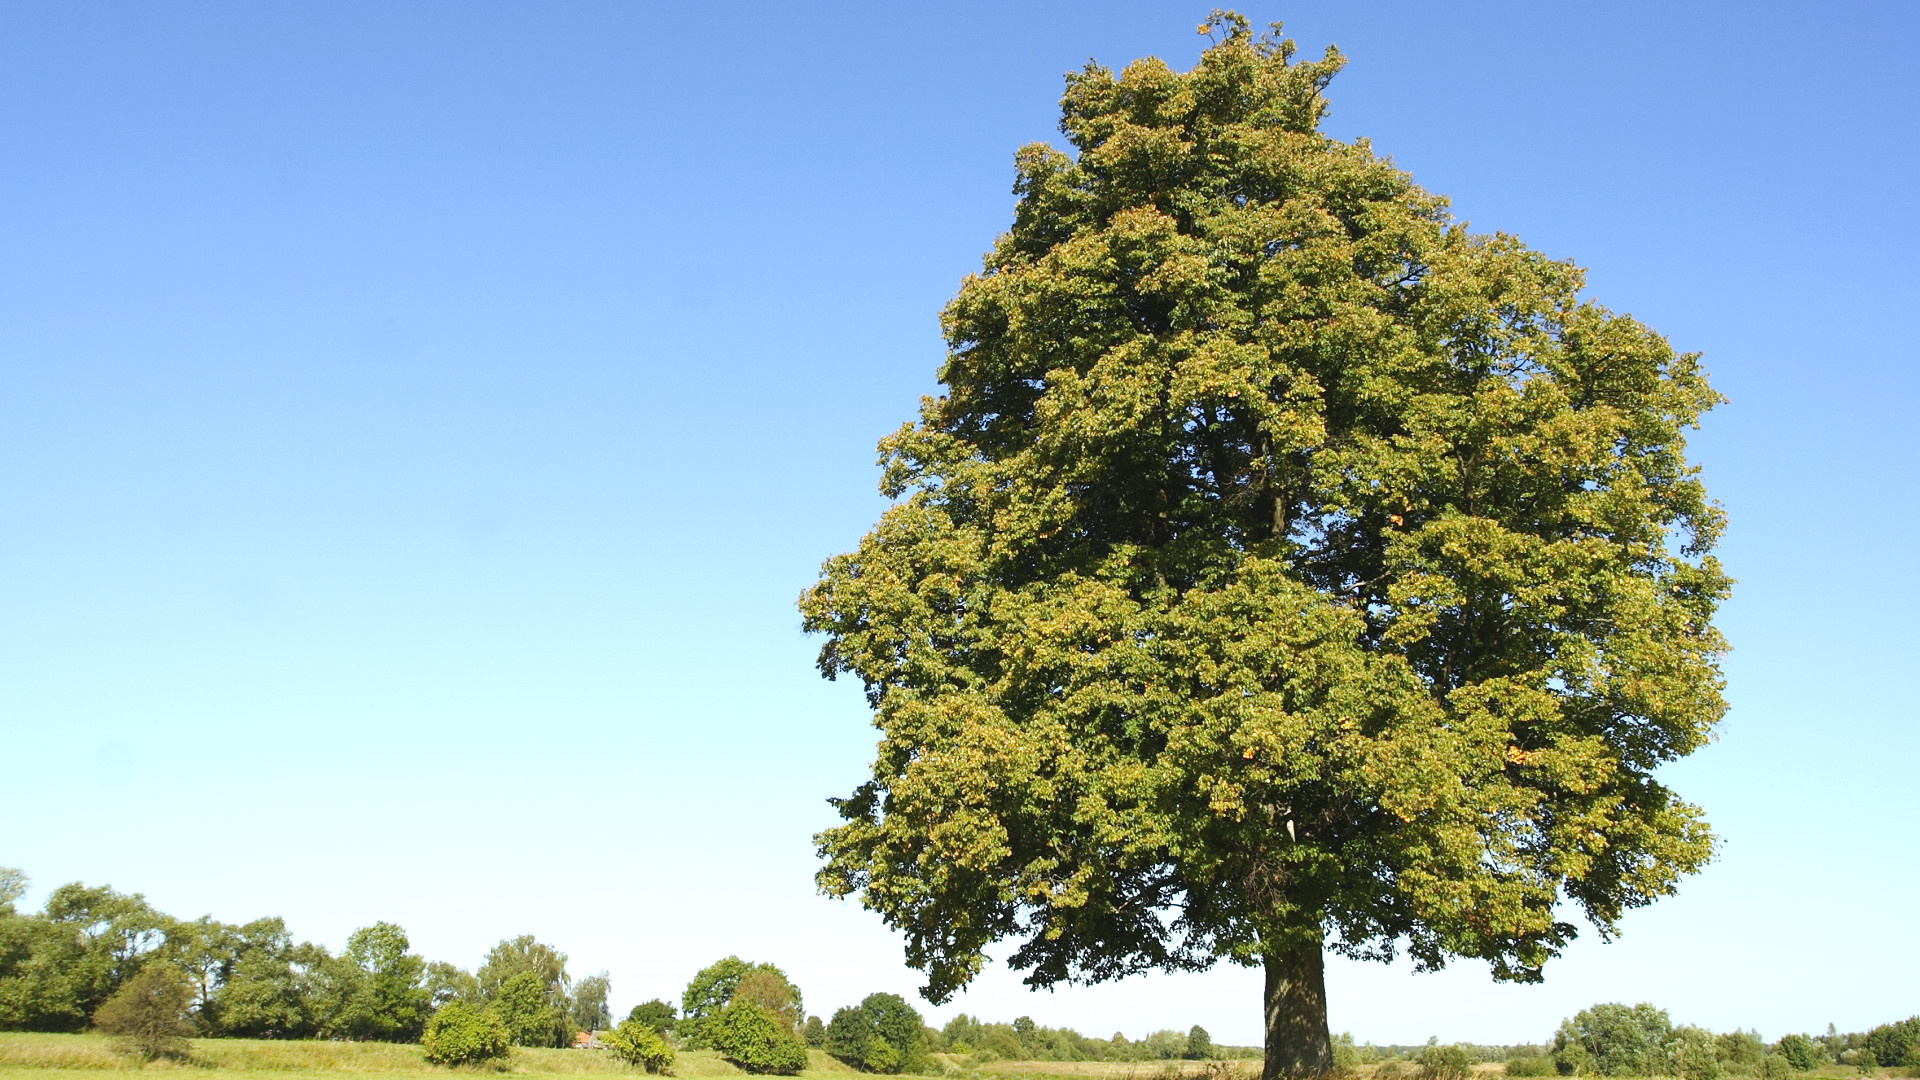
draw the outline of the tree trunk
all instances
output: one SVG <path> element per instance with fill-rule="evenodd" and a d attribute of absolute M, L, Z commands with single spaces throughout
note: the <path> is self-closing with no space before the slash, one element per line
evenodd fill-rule
<path fill-rule="evenodd" d="M 1319 941 L 1299 944 L 1286 943 L 1264 956 L 1265 980 L 1265 1052 L 1263 1080 L 1286 1080 L 1324 1076 L 1333 1069 L 1332 1049 L 1327 1019 L 1323 953 Z"/>

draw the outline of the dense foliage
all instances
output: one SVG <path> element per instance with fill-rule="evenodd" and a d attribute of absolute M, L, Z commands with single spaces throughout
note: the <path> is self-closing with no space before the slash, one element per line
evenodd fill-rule
<path fill-rule="evenodd" d="M 1633 1006 L 1612 1003 L 1595 1005 L 1564 1021 L 1555 1035 L 1551 1052 L 1561 1074 L 1616 1076 L 1641 1076 L 1668 1075 L 1668 1045 L 1674 1031 L 1666 1012 L 1646 1003 Z"/>
<path fill-rule="evenodd" d="M 805 1068 L 808 1060 L 806 1044 L 785 1018 L 771 1013 L 758 1005 L 745 1001 L 734 1001 L 712 1016 L 706 1028 L 706 1036 L 714 1048 L 748 1072 L 793 1075 Z"/>
<path fill-rule="evenodd" d="M 676 1025 L 676 1006 L 661 999 L 655 998 L 634 1007 L 629 1011 L 628 1020 L 644 1024 L 656 1032 L 664 1035 Z"/>
<path fill-rule="evenodd" d="M 566 955 L 526 934 L 500 943 L 490 950 L 476 976 L 482 999 L 494 1007 L 507 1027 L 516 1046 L 567 1046 L 575 1029 L 569 1017 L 573 1010 L 570 980 L 566 971 Z M 604 1011 L 604 985 L 600 987 L 600 1011 Z"/>
<path fill-rule="evenodd" d="M 513 976 L 500 985 L 488 1003 L 488 1008 L 498 1015 L 508 1031 L 513 1044 L 523 1046 L 560 1046 L 559 1038 L 566 1032 L 565 1016 L 550 999 L 547 988 L 537 973 L 524 971 Z"/>
<path fill-rule="evenodd" d="M 1566 1020 L 1557 1032 L 1547 1057 L 1528 1056 L 1508 1061 L 1509 1076 L 1542 1075 L 1539 1063 L 1549 1063 L 1562 1075 L 1641 1076 L 1674 1076 L 1686 1080 L 1720 1080 L 1729 1076 L 1775 1080 L 1830 1064 L 1864 1066 L 1920 1066 L 1920 1017 L 1876 1027 L 1865 1033 L 1840 1034 L 1830 1027 L 1825 1035 L 1788 1034 L 1769 1046 L 1756 1031 L 1738 1030 L 1716 1034 L 1698 1027 L 1671 1025 L 1666 1012 L 1646 1003 L 1634 1006 L 1612 1003 L 1595 1005 Z"/>
<path fill-rule="evenodd" d="M 786 983 L 785 974 L 771 964 L 751 964 L 735 956 L 728 956 L 700 970 L 689 982 L 682 995 L 682 1016 L 673 1029 L 682 1045 L 690 1049 L 703 1049 L 712 1046 L 712 1028 L 720 1012 L 733 1001 L 735 992 L 745 978 L 756 971 L 767 971 Z M 793 1007 L 797 1013 L 801 1006 L 796 992 Z"/>
<path fill-rule="evenodd" d="M 149 1060 L 165 1056 L 184 1056 L 192 1028 L 186 1016 L 192 990 L 183 974 L 168 963 L 149 964 L 132 977 L 102 1004 L 95 1017 L 96 1029 L 119 1040 L 125 1049 Z"/>
<path fill-rule="evenodd" d="M 1880 1065 L 1920 1066 L 1920 1015 L 1903 1021 L 1874 1028 L 1866 1034 L 1862 1050 L 1872 1054 L 1875 1062 Z"/>
<path fill-rule="evenodd" d="M 871 1072 L 894 1073 L 923 1070 L 928 1062 L 925 1026 L 920 1014 L 898 994 L 876 993 L 868 996 L 858 1005 L 837 1010 L 825 1028 L 824 1046 L 828 1053 L 851 1065 Z"/>
<path fill-rule="evenodd" d="M 569 1031 L 591 1032 L 613 1026 L 613 1018 L 608 1003 L 611 983 L 605 971 L 597 974 L 574 981 L 567 996 Z"/>
<path fill-rule="evenodd" d="M 1070 75 L 1059 121 L 1072 152 L 1034 144 L 1018 152 L 1014 222 L 941 315 L 949 354 L 919 418 L 882 442 L 883 492 L 896 501 L 853 553 L 832 558 L 801 602 L 806 628 L 825 635 L 821 671 L 860 679 L 882 735 L 870 778 L 838 804 L 844 823 L 819 835 L 823 889 L 857 896 L 902 934 L 930 1001 L 943 1002 L 976 976 L 991 941 L 1018 938 L 1011 960 L 1035 987 L 1231 961 L 1267 967 L 1270 1072 L 1330 1069 L 1321 950 L 1382 961 L 1403 950 L 1427 970 L 1460 956 L 1488 960 L 1497 979 L 1533 981 L 1576 933 L 1566 908 L 1610 935 L 1624 912 L 1671 893 L 1713 850 L 1702 814 L 1659 782 L 1658 767 L 1706 745 L 1723 709 L 1715 612 L 1730 583 L 1712 556 L 1722 519 L 1686 456 L 1685 433 L 1718 399 L 1697 363 L 1647 327 L 1584 298 L 1582 272 L 1503 235 L 1474 235 L 1385 157 L 1318 132 L 1338 54 L 1296 63 L 1291 42 L 1253 36 L 1238 16 L 1216 15 L 1207 29 L 1221 38 L 1184 74 L 1152 59 Z"/>
<path fill-rule="evenodd" d="M 425 1025 L 422 1040 L 426 1061 L 443 1065 L 474 1065 L 505 1058 L 510 1054 L 511 1038 L 507 1027 L 492 1009 L 457 1000 L 440 1008 Z"/>
<path fill-rule="evenodd" d="M 353 931 L 339 956 L 316 944 L 295 942 L 278 917 L 231 925 L 206 917 L 185 921 L 157 911 L 141 896 L 75 883 L 53 889 L 40 913 L 23 913 L 15 907 L 28 882 L 18 870 L 0 869 L 0 1030 L 72 1031 L 99 1024 L 104 1003 L 150 968 L 171 970 L 186 988 L 185 1018 L 193 1035 L 269 1038 L 320 1038 L 411 1042 L 420 1040 L 431 1016 L 455 1003 L 489 1007 L 524 1045 L 559 1046 L 571 1040 L 573 1015 L 604 1017 L 606 977 L 581 979 L 582 995 L 570 994 L 564 955 L 528 936 L 503 941 L 489 953 L 477 976 L 448 963 L 427 963 L 412 951 L 404 929 L 384 921 Z"/>
<path fill-rule="evenodd" d="M 649 1073 L 670 1072 L 675 1060 L 675 1052 L 663 1034 L 647 1020 L 629 1017 L 601 1039 L 611 1053 L 630 1064 L 644 1068 Z"/>

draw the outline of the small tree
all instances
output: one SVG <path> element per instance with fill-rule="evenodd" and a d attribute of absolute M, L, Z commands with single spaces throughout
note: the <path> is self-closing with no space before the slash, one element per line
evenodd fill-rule
<path fill-rule="evenodd" d="M 424 986 L 433 1009 L 438 1009 L 455 1000 L 461 1000 L 477 1006 L 483 1002 L 479 981 L 472 973 L 447 962 L 435 961 L 427 965 Z"/>
<path fill-rule="evenodd" d="M 1621 1003 L 1598 1004 L 1563 1022 L 1554 1039 L 1552 1053 L 1558 1070 L 1564 1074 L 1598 1074 L 1604 1076 L 1649 1076 L 1666 1074 L 1669 1057 L 1667 1047 L 1674 1033 L 1666 1012 L 1646 1003 L 1630 1007 Z"/>
<path fill-rule="evenodd" d="M 483 995 L 491 999 L 509 979 L 523 972 L 530 971 L 536 974 L 552 997 L 563 997 L 570 980 L 566 972 L 567 956 L 550 945 L 538 942 L 531 934 L 501 941 L 489 951 L 477 973 Z"/>
<path fill-rule="evenodd" d="M 676 1034 L 684 1048 L 702 1049 L 711 1045 L 709 1029 L 718 1015 L 732 1000 L 734 991 L 743 977 L 753 970 L 754 966 L 736 956 L 728 956 L 698 971 L 683 992 L 681 1018 L 676 1027 Z"/>
<path fill-rule="evenodd" d="M 456 999 L 441 1007 L 426 1023 L 422 1037 L 426 1061 L 440 1065 L 473 1065 L 506 1058 L 510 1053 L 510 1034 L 505 1024 L 490 1008 L 482 1008 L 464 1000 Z"/>
<path fill-rule="evenodd" d="M 841 1060 L 870 1072 L 897 1073 L 922 1068 L 927 1060 L 925 1028 L 921 1015 L 898 994 L 876 993 L 868 995 L 858 1006 L 839 1009 L 825 1032 L 826 1050 Z"/>
<path fill-rule="evenodd" d="M 571 1026 L 577 1030 L 591 1032 L 612 1026 L 613 1021 L 607 1002 L 610 989 L 610 984 L 607 972 L 603 971 L 598 974 L 581 978 L 573 984 L 569 1002 Z"/>
<path fill-rule="evenodd" d="M 743 1001 L 730 1004 L 713 1017 L 707 1028 L 708 1038 L 715 1049 L 747 1071 L 756 1073 L 795 1074 L 807 1066 L 807 1047 L 783 1018 L 774 1016 L 756 1005 Z"/>
<path fill-rule="evenodd" d="M 1209 1033 L 1201 1025 L 1193 1025 L 1188 1034 L 1185 1058 L 1192 1060 L 1206 1060 L 1214 1057 L 1214 1048 Z"/>
<path fill-rule="evenodd" d="M 1726 1074 L 1721 1061 L 1718 1041 L 1712 1033 L 1696 1026 L 1687 1025 L 1675 1029 L 1669 1047 L 1668 1058 L 1674 1075 L 1683 1080 L 1720 1080 Z"/>
<path fill-rule="evenodd" d="M 804 1018 L 803 998 L 800 991 L 779 968 L 763 963 L 741 977 L 730 998 L 730 1002 L 745 1002 L 756 1006 L 781 1022 L 790 1030 L 798 1030 Z"/>
<path fill-rule="evenodd" d="M 675 1060 L 675 1053 L 662 1035 L 648 1021 L 631 1018 L 623 1021 L 603 1038 L 605 1045 L 615 1056 L 650 1073 L 670 1073 Z"/>
<path fill-rule="evenodd" d="M 809 1048 L 822 1049 L 826 1046 L 826 1026 L 818 1015 L 813 1015 L 808 1017 L 803 1029 L 803 1039 Z"/>
<path fill-rule="evenodd" d="M 677 1008 L 672 1004 L 656 998 L 635 1006 L 626 1019 L 644 1024 L 659 1034 L 664 1035 L 674 1028 Z"/>
<path fill-rule="evenodd" d="M 1796 1071 L 1812 1071 L 1819 1063 L 1819 1053 L 1812 1039 L 1803 1034 L 1790 1034 L 1781 1038 L 1777 1045 L 1777 1050 Z"/>
<path fill-rule="evenodd" d="M 346 950 L 328 969 L 334 978 L 336 998 L 329 1034 L 360 1040 L 411 1042 L 419 1039 L 432 1005 L 432 994 L 426 984 L 427 965 L 422 958 L 409 952 L 409 940 L 401 926 L 381 922 L 357 930 L 349 937 Z"/>
<path fill-rule="evenodd" d="M 537 972 L 523 971 L 504 981 L 489 1005 L 505 1025 L 513 1044 L 521 1046 L 561 1046 L 567 1026 L 564 1013 L 550 1000 L 547 987 Z"/>
<path fill-rule="evenodd" d="M 150 1060 L 165 1056 L 184 1056 L 188 1048 L 187 1036 L 193 1031 L 186 1012 L 193 999 L 193 987 L 183 972 L 170 965 L 155 963 L 145 967 L 131 978 L 97 1010 L 94 1019 L 96 1029 L 115 1038 L 126 1051 Z"/>
<path fill-rule="evenodd" d="M 1738 1029 L 1714 1036 L 1717 1057 L 1724 1070 L 1735 1075 L 1751 1074 L 1759 1071 L 1766 1055 L 1766 1044 L 1757 1031 Z"/>

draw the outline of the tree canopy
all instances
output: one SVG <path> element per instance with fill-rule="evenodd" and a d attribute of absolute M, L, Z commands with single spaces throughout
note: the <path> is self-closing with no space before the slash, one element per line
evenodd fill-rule
<path fill-rule="evenodd" d="M 1070 74 L 1060 112 L 1071 152 L 1033 144 L 1016 154 L 1015 220 L 941 315 L 948 346 L 939 393 L 881 446 L 884 493 L 896 501 L 854 552 L 831 559 L 800 603 L 807 629 L 824 634 L 821 671 L 860 679 L 882 734 L 870 779 L 837 803 L 844 823 L 819 835 L 824 890 L 859 897 L 902 933 L 930 1000 L 945 1001 L 980 971 L 989 942 L 1017 938 L 1011 960 L 1036 987 L 1232 961 L 1267 969 L 1268 1074 L 1328 1070 L 1322 951 L 1382 961 L 1404 951 L 1423 969 L 1480 957 L 1498 979 L 1532 981 L 1578 931 L 1558 914 L 1569 907 L 1610 936 L 1624 912 L 1670 893 L 1713 852 L 1702 814 L 1655 779 L 1656 768 L 1704 746 L 1723 711 L 1715 612 L 1730 583 L 1711 553 L 1723 521 L 1685 452 L 1685 432 L 1718 401 L 1695 356 L 1583 295 L 1583 272 L 1502 234 L 1474 234 L 1367 142 L 1343 143 L 1318 131 L 1340 54 L 1299 61 L 1292 43 L 1216 12 L 1212 44 L 1188 73 L 1154 60 Z"/>

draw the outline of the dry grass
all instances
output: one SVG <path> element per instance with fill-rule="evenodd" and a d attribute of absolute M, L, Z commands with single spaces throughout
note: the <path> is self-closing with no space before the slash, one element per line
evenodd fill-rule
<path fill-rule="evenodd" d="M 420 1080 L 422 1074 L 449 1076 L 550 1076 L 605 1073 L 640 1080 L 647 1074 L 603 1052 L 516 1047 L 510 1060 L 497 1069 L 453 1069 L 427 1065 L 418 1045 L 293 1040 L 193 1039 L 187 1060 L 145 1063 L 115 1050 L 111 1040 L 94 1034 L 0 1033 L 0 1080 L 83 1080 L 102 1071 L 153 1070 L 162 1072 L 219 1070 L 223 1080 L 290 1080 L 288 1074 L 353 1074 L 371 1080 Z M 685 1080 L 746 1075 L 711 1051 L 680 1052 L 674 1073 Z M 810 1064 L 801 1077 L 844 1077 L 854 1071 L 819 1051 L 810 1051 Z"/>
<path fill-rule="evenodd" d="M 987 1077 L 1001 1077 L 1031 1080 L 1047 1077 L 1070 1078 L 1074 1080 L 1257 1080 L 1262 1064 L 1256 1060 L 1228 1060 L 1222 1061 L 1083 1062 L 1001 1061 L 972 1066 L 970 1070 Z"/>

